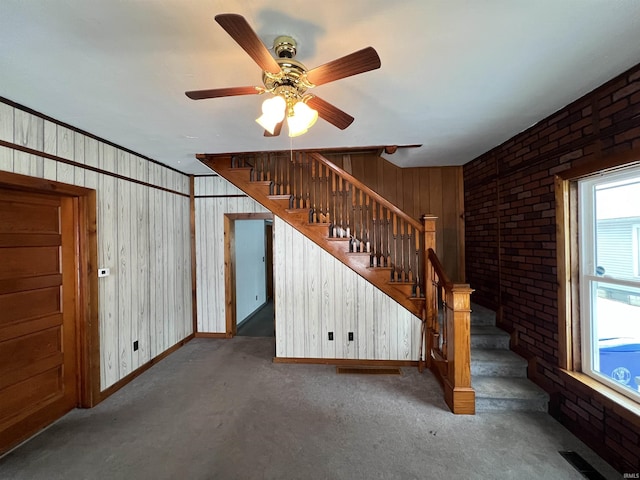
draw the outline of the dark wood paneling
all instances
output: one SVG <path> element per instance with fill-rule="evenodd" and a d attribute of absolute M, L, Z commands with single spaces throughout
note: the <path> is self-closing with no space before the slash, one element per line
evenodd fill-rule
<path fill-rule="evenodd" d="M 0 265 L 2 265 L 0 272 L 0 278 L 11 278 L 46 275 L 59 273 L 60 262 L 59 255 L 59 247 L 54 246 L 50 247 L 29 247 L 17 246 L 0 248 Z"/>
<path fill-rule="evenodd" d="M 54 286 L 49 288 L 19 292 L 10 294 L 0 295 L 0 310 L 3 314 L 0 318 L 0 326 L 4 326 L 11 323 L 26 319 L 55 314 L 61 312 L 60 286 Z"/>
<path fill-rule="evenodd" d="M 352 154 L 351 159 L 352 175 L 363 183 L 377 192 L 412 218 L 418 219 L 424 214 L 431 214 L 437 216 L 437 253 L 450 277 L 457 282 L 464 281 L 464 262 L 462 246 L 464 234 L 464 226 L 460 219 L 464 214 L 463 205 L 460 199 L 462 195 L 462 167 L 426 167 L 400 168 L 375 154 Z M 336 156 L 326 156 L 339 167 L 344 164 L 343 158 Z"/>

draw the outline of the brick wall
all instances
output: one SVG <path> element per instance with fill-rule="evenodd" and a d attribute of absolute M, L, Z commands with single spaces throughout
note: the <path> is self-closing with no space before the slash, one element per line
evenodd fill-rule
<path fill-rule="evenodd" d="M 611 403 L 580 383 L 558 374 L 558 324 L 554 174 L 607 155 L 640 149 L 640 64 L 464 166 L 467 280 L 475 290 L 473 301 L 498 311 L 500 325 L 511 331 L 517 351 L 530 358 L 534 369 L 528 375 L 552 394 L 551 413 L 621 472 L 640 472 L 640 422 L 635 415 L 622 415 Z"/>

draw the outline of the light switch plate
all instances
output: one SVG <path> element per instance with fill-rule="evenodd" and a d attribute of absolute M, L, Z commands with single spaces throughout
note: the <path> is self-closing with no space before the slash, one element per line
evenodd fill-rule
<path fill-rule="evenodd" d="M 98 277 L 105 277 L 110 275 L 110 269 L 108 268 L 99 268 L 98 271 Z"/>

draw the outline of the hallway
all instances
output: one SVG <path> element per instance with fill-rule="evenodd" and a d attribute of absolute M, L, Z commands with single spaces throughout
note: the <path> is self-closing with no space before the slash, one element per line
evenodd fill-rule
<path fill-rule="evenodd" d="M 14 479 L 189 479 L 442 479 L 449 478 L 482 479 L 583 479 L 582 475 L 557 453 L 568 449 L 579 453 L 607 478 L 621 477 L 549 415 L 542 413 L 479 414 L 474 416 L 454 416 L 447 410 L 439 385 L 430 373 L 419 374 L 416 368 L 403 369 L 403 375 L 337 375 L 334 366 L 273 364 L 274 338 L 236 337 L 230 340 L 194 339 L 91 410 L 74 410 L 36 437 L 0 460 L 0 477 Z"/>
<path fill-rule="evenodd" d="M 251 315 L 237 328 L 237 336 L 262 337 L 275 337 L 274 309 L 274 305 L 272 297 L 267 303 Z"/>

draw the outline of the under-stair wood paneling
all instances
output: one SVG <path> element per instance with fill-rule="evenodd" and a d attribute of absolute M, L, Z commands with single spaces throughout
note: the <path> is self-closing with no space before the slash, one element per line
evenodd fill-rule
<path fill-rule="evenodd" d="M 43 178 L 94 189 L 97 193 L 98 264 L 110 268 L 110 276 L 98 279 L 99 309 L 101 391 L 106 389 L 180 342 L 192 333 L 191 287 L 189 206 L 189 177 L 90 136 L 0 101 L 0 139 L 17 147 L 0 146 L 0 170 Z M 28 147 L 42 152 L 43 156 L 20 151 L 18 147 Z M 48 155 L 75 162 L 71 165 L 43 155 Z M 133 352 L 133 342 L 138 340 L 139 350 Z"/>
<path fill-rule="evenodd" d="M 418 220 L 424 213 L 438 216 L 437 225 L 436 252 L 448 274 L 454 282 L 464 281 L 465 272 L 464 259 L 464 207 L 462 167 L 429 167 L 401 168 L 374 154 L 361 153 L 345 155 L 323 154 L 340 168 L 349 167 L 346 171 L 384 197 L 411 217 Z"/>
<path fill-rule="evenodd" d="M 224 238 L 224 215 L 236 213 L 267 213 L 266 209 L 221 177 L 211 175 L 195 177 L 194 184 L 196 227 L 196 266 L 197 326 L 198 333 L 226 333 Z"/>
<path fill-rule="evenodd" d="M 278 217 L 274 217 L 274 272 L 276 327 L 276 357 L 293 358 L 380 360 L 414 361 L 418 360 L 420 344 L 420 320 L 391 298 L 382 292 Z M 348 342 L 348 332 L 354 332 L 354 341 Z M 334 341 L 328 341 L 328 332 L 334 332 Z"/>

